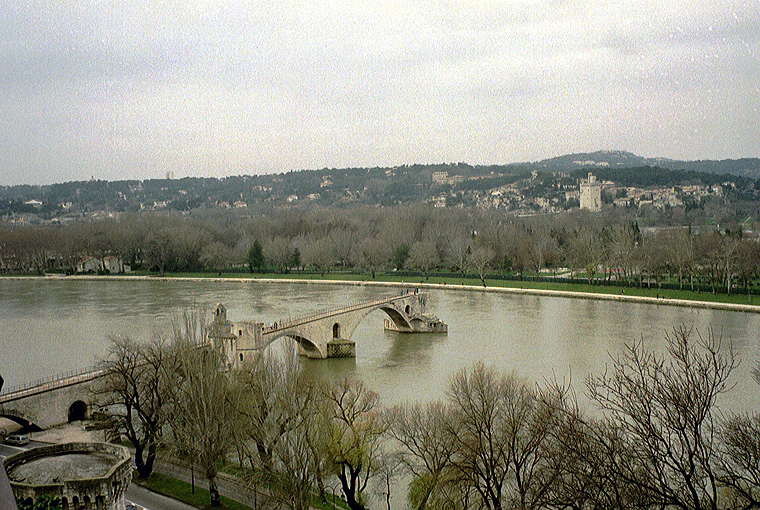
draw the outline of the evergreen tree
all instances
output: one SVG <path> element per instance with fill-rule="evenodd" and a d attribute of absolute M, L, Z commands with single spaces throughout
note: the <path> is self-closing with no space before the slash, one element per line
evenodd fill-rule
<path fill-rule="evenodd" d="M 262 247 L 260 242 L 256 239 L 251 246 L 248 253 L 248 259 L 250 271 L 251 273 L 256 272 L 262 272 L 264 264 L 264 256 Z"/>

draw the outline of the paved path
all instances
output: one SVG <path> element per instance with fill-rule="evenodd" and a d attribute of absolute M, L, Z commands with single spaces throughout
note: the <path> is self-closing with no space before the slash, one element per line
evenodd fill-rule
<path fill-rule="evenodd" d="M 126 498 L 128 502 L 134 503 L 142 507 L 146 510 L 197 510 L 196 508 L 180 501 L 168 497 L 151 491 L 141 486 L 132 483 L 126 493 Z"/>
<path fill-rule="evenodd" d="M 265 496 L 259 492 L 254 498 L 254 491 L 238 478 L 224 473 L 220 473 L 217 478 L 217 484 L 220 494 L 255 509 L 262 506 Z M 193 475 L 190 468 L 183 464 L 179 463 L 163 458 L 156 460 L 154 472 L 172 478 L 183 481 L 187 483 L 191 483 Z M 204 489 L 208 490 L 208 482 L 196 468 L 194 471 L 195 485 Z"/>

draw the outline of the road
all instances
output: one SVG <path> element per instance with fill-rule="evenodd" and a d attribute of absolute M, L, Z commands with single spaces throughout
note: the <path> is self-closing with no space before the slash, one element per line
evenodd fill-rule
<path fill-rule="evenodd" d="M 142 487 L 135 484 L 130 484 L 126 494 L 127 503 L 133 503 L 139 506 L 137 510 L 141 507 L 146 510 L 198 510 L 193 507 L 184 503 L 150 491 Z M 30 443 L 22 447 L 14 446 L 0 443 L 0 460 L 4 460 L 8 456 L 12 455 L 21 451 L 40 446 L 46 446 L 49 444 L 36 441 L 30 441 Z"/>

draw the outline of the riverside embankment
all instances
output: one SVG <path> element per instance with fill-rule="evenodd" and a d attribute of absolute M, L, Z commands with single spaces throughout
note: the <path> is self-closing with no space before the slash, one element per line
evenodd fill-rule
<path fill-rule="evenodd" d="M 755 313 L 760 313 L 760 305 L 709 301 L 710 295 L 702 294 L 703 300 L 683 299 L 664 297 L 666 293 L 661 297 L 642 296 L 636 295 L 625 294 L 625 288 L 615 288 L 622 293 L 576 291 L 568 290 L 513 287 L 458 284 L 350 279 L 298 278 L 237 277 L 157 276 L 133 275 L 85 275 L 67 276 L 52 275 L 43 277 L 31 276 L 16 277 L 10 276 L 4 278 L 24 278 L 106 280 L 136 279 L 144 280 L 202 281 L 241 283 L 251 283 L 317 285 L 360 286 L 384 288 L 409 288 L 432 289 L 462 292 L 480 292 L 545 296 L 633 303 L 643 303 L 670 306 L 687 307 Z M 722 295 L 714 295 L 718 300 Z"/>

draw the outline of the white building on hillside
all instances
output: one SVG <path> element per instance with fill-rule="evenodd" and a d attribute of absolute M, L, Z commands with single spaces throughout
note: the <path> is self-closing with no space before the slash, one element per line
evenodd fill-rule
<path fill-rule="evenodd" d="M 589 172 L 588 179 L 582 181 L 580 185 L 580 209 L 585 209 L 593 212 L 597 212 L 601 211 L 602 200 L 601 199 L 602 184 L 596 180 L 596 178 L 593 174 Z"/>

